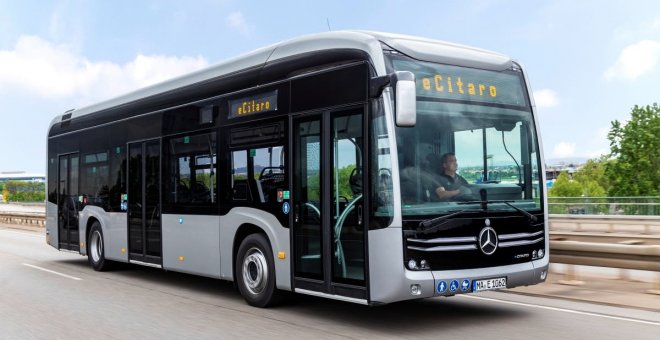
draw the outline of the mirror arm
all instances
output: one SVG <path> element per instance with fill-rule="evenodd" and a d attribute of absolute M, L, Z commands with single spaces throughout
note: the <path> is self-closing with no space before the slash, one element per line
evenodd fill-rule
<path fill-rule="evenodd" d="M 370 87 L 369 92 L 370 98 L 374 99 L 379 97 L 382 93 L 385 87 L 389 85 L 391 83 L 391 79 L 389 75 L 384 76 L 371 78 L 370 83 Z"/>

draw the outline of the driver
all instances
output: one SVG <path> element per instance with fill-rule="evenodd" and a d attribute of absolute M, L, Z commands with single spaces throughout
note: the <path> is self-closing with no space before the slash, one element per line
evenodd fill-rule
<path fill-rule="evenodd" d="M 438 198 L 443 201 L 450 200 L 470 199 L 472 195 L 472 191 L 468 186 L 468 182 L 461 176 L 456 173 L 458 165 L 456 157 L 454 153 L 446 153 L 440 158 L 442 170 L 438 179 L 439 186 L 436 188 L 435 192 Z"/>

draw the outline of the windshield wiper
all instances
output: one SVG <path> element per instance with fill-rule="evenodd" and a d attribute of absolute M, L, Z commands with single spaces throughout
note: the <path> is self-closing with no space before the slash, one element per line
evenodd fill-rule
<path fill-rule="evenodd" d="M 419 233 L 426 234 L 437 231 L 442 229 L 440 227 L 449 222 L 451 218 L 457 215 L 462 214 L 468 212 L 480 212 L 480 210 L 468 209 L 456 211 L 450 214 L 438 217 L 425 220 L 421 222 L 416 230 L 407 230 L 403 232 L 406 234 L 410 234 L 415 235 Z"/>
<path fill-rule="evenodd" d="M 487 205 L 491 203 L 502 203 L 512 208 L 525 216 L 533 223 L 537 222 L 538 218 L 534 215 L 522 209 L 517 207 L 511 203 L 516 201 L 510 200 L 487 200 L 487 192 L 485 189 L 481 189 L 480 191 L 481 200 L 468 201 L 462 202 L 457 203 L 460 204 L 471 204 L 480 203 L 483 210 L 487 212 Z"/>
<path fill-rule="evenodd" d="M 474 204 L 479 203 L 483 206 L 487 206 L 487 204 L 498 203 L 502 203 L 512 208 L 526 217 L 533 223 L 537 222 L 538 218 L 534 215 L 522 209 L 517 207 L 511 203 L 516 201 L 508 200 L 478 200 L 474 201 L 470 201 L 460 202 L 457 204 Z"/>

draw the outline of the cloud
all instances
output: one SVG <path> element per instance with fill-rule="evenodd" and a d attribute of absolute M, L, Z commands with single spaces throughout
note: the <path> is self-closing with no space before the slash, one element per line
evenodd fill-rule
<path fill-rule="evenodd" d="M 124 64 L 119 64 L 107 61 L 91 61 L 74 51 L 68 45 L 56 45 L 35 36 L 20 36 L 13 50 L 0 50 L 0 91 L 19 91 L 53 99 L 75 97 L 80 98 L 76 102 L 87 104 L 92 102 L 110 98 L 133 90 L 160 82 L 207 66 L 208 62 L 202 57 L 182 57 L 138 54 L 133 60 Z"/>
<path fill-rule="evenodd" d="M 252 29 L 248 24 L 243 16 L 242 12 L 238 11 L 237 12 L 233 12 L 228 15 L 226 19 L 226 22 L 229 27 L 237 31 L 241 34 L 245 36 L 249 35 Z"/>
<path fill-rule="evenodd" d="M 551 158 L 562 158 L 575 156 L 575 144 L 573 143 L 561 142 L 560 143 L 555 145 L 553 148 L 552 155 L 551 153 Z"/>
<path fill-rule="evenodd" d="M 588 158 L 597 158 L 602 155 L 606 155 L 610 153 L 609 143 L 608 136 L 610 129 L 609 127 L 600 127 L 593 132 L 588 144 L 585 154 Z"/>
<path fill-rule="evenodd" d="M 550 89 L 541 89 L 543 90 L 534 91 L 533 95 L 535 103 L 538 108 L 551 108 L 559 105 L 559 100 L 558 96 L 556 92 Z"/>
<path fill-rule="evenodd" d="M 641 76 L 652 72 L 660 61 L 660 41 L 654 40 L 644 40 L 625 47 L 621 52 L 616 63 L 605 71 L 604 78 L 610 80 L 620 78 L 633 80 Z"/>

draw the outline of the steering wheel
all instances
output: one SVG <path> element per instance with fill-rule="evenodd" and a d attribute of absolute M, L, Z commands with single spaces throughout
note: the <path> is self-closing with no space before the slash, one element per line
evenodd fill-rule
<path fill-rule="evenodd" d="M 464 188 L 468 190 L 469 192 L 461 192 L 456 197 L 455 195 L 454 200 L 461 201 L 470 201 L 477 200 L 476 196 L 472 190 L 472 189 L 466 186 L 464 186 L 460 188 Z"/>

